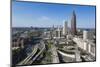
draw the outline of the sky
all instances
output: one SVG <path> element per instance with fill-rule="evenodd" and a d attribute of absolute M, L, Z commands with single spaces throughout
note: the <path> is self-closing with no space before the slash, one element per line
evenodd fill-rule
<path fill-rule="evenodd" d="M 77 28 L 95 28 L 95 6 L 84 6 L 80 5 L 66 4 L 57 4 L 51 3 L 53 4 L 47 3 L 31 2 L 23 2 L 13 1 L 12 4 L 12 27 L 31 27 L 29 26 L 38 27 L 52 27 L 53 25 L 57 27 L 58 26 L 63 26 L 64 21 L 67 21 L 69 28 L 71 24 L 72 12 L 75 11 L 76 15 L 76 20 Z"/>

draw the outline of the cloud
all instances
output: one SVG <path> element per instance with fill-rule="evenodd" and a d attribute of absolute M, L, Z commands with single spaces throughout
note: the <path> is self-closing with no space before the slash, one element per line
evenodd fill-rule
<path fill-rule="evenodd" d="M 50 18 L 46 16 L 42 16 L 37 20 L 42 21 L 50 21 Z"/>

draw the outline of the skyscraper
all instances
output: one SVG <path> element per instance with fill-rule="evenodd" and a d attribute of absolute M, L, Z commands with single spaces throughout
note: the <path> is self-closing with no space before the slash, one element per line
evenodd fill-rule
<path fill-rule="evenodd" d="M 83 38 L 84 40 L 88 39 L 88 31 L 84 30 L 83 33 Z"/>
<path fill-rule="evenodd" d="M 73 35 L 77 34 L 76 27 L 76 15 L 74 10 L 73 12 L 71 22 L 71 32 Z"/>
<path fill-rule="evenodd" d="M 67 29 L 68 31 L 67 26 L 67 21 L 64 21 L 63 30 L 63 35 L 66 35 L 67 33 Z"/>

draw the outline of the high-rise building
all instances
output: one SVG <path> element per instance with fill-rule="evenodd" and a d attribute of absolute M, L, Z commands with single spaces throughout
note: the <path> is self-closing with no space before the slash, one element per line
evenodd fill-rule
<path fill-rule="evenodd" d="M 71 32 L 73 35 L 77 34 L 76 27 L 76 15 L 74 10 L 73 12 L 71 22 Z"/>
<path fill-rule="evenodd" d="M 68 28 L 67 27 L 67 21 L 64 21 L 63 28 L 63 35 L 66 35 L 67 33 Z"/>
<path fill-rule="evenodd" d="M 94 39 L 93 34 L 91 31 L 84 30 L 83 33 L 83 39 L 85 40 L 90 39 L 88 40 L 93 40 Z"/>
<path fill-rule="evenodd" d="M 61 28 L 59 26 L 58 28 L 58 37 L 60 38 L 62 34 Z"/>
<path fill-rule="evenodd" d="M 55 31 L 55 36 L 59 38 L 62 36 L 62 30 L 59 26 Z"/>
<path fill-rule="evenodd" d="M 88 31 L 84 30 L 83 33 L 83 38 L 84 40 L 88 39 Z"/>

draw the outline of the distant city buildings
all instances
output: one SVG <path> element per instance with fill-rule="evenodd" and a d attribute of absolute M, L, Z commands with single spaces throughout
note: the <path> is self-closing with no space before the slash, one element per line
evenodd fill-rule
<path fill-rule="evenodd" d="M 56 27 L 58 28 L 54 28 L 54 26 L 53 24 L 52 30 L 52 34 L 54 38 L 64 38 L 68 36 L 68 34 L 76 35 L 77 34 L 76 23 L 76 16 L 75 11 L 73 11 L 72 16 L 71 23 L 71 27 L 69 32 L 68 22 L 67 21 L 63 21 L 63 27 L 59 26 Z"/>
<path fill-rule="evenodd" d="M 71 25 L 70 29 L 68 26 L 68 22 L 66 21 L 63 22 L 63 27 L 61 26 L 54 27 L 54 24 L 52 27 L 44 28 L 38 28 L 37 26 L 36 30 L 34 27 L 30 27 L 32 28 L 26 31 L 24 30 L 21 32 L 14 33 L 14 34 L 18 34 L 13 37 L 12 44 L 12 49 L 17 47 L 21 48 L 25 50 L 28 56 L 24 60 L 20 62 L 21 66 L 23 64 L 35 64 L 37 60 L 37 62 L 38 64 L 39 62 L 38 61 L 41 61 L 40 64 L 43 63 L 45 64 L 49 62 L 50 63 L 54 63 L 69 62 L 73 62 L 90 61 L 94 61 L 95 59 L 95 50 L 96 45 L 94 41 L 95 39 L 95 33 L 87 30 L 85 29 L 80 29 L 82 28 L 77 29 L 76 22 L 77 24 L 76 20 L 76 16 L 75 11 L 73 11 L 71 21 Z M 42 60 L 39 58 L 43 58 Z M 27 58 L 31 57 L 30 58 L 30 59 Z M 42 49 L 42 53 L 41 51 Z M 48 55 L 49 54 L 51 55 Z"/>

